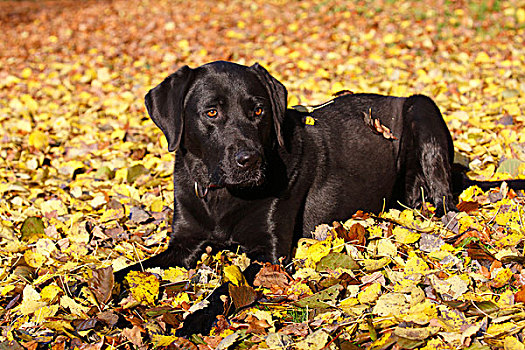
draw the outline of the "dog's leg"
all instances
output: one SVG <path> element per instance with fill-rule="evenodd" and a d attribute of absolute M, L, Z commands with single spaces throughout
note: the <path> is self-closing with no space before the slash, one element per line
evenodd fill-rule
<path fill-rule="evenodd" d="M 409 204 L 419 203 L 424 195 L 426 200 L 430 201 L 435 205 L 437 215 L 442 216 L 446 210 L 455 210 L 452 193 L 451 182 L 451 166 L 453 154 L 453 148 L 451 136 L 438 108 L 430 98 L 420 95 L 415 95 L 407 99 L 403 108 L 406 121 L 405 125 L 409 127 L 414 139 L 415 164 L 420 169 L 413 177 L 411 183 L 407 183 L 406 199 Z"/>
<path fill-rule="evenodd" d="M 114 278 L 116 282 L 122 282 L 127 274 L 131 271 L 140 271 L 147 268 L 156 267 L 166 268 L 171 266 L 175 266 L 174 262 L 177 261 L 174 250 L 169 247 L 166 250 L 154 256 L 139 263 L 134 264 L 125 268 L 114 273 Z"/>
<path fill-rule="evenodd" d="M 224 303 L 221 297 L 229 295 L 229 286 L 230 282 L 227 282 L 215 289 L 207 299 L 209 303 L 205 308 L 196 311 L 185 318 L 182 328 L 178 329 L 175 334 L 178 336 L 189 336 L 193 334 L 199 334 L 208 335 L 217 317 L 217 316 L 225 313 L 224 307 Z M 260 263 L 254 262 L 247 267 L 243 273 L 248 284 L 252 285 L 258 272 L 261 270 L 262 266 Z M 261 259 L 257 259 L 257 261 L 268 260 L 264 257 Z M 230 312 L 234 312 L 232 304 Z"/>
<path fill-rule="evenodd" d="M 189 267 L 194 265 L 197 260 L 205 250 L 205 246 L 209 245 L 207 241 L 196 241 L 190 238 L 182 239 L 172 238 L 168 247 L 166 250 L 141 262 L 134 264 L 114 273 L 115 282 L 122 282 L 127 274 L 131 271 L 139 271 L 154 267 L 167 268 L 177 266 L 189 268 Z"/>

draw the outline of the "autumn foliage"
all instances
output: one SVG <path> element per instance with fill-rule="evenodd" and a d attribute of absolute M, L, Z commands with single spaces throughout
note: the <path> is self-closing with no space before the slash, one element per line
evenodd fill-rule
<path fill-rule="evenodd" d="M 254 286 L 247 286 L 240 272 L 250 261 L 233 251 L 204 256 L 193 270 L 175 267 L 128 274 L 129 294 L 119 296 L 111 272 L 163 250 L 168 242 L 173 205 L 172 154 L 168 153 L 165 139 L 144 112 L 143 95 L 184 63 L 194 67 L 220 58 L 246 64 L 261 63 L 289 89 L 289 105 L 316 105 L 328 100 L 338 91 L 373 92 L 403 96 L 421 92 L 432 97 L 440 107 L 455 141 L 457 161 L 470 168 L 469 177 L 479 180 L 525 178 L 525 4 L 522 0 L 390 1 L 177 0 L 51 1 L 0 1 L 0 349 L 207 349 L 211 348 L 384 349 L 525 348 L 524 197 L 504 185 L 485 192 L 474 186 L 461 193 L 459 211 L 434 219 L 432 207 L 385 211 L 379 214 L 349 213 L 347 222 L 321 224 L 311 236 L 300 241 L 295 252 L 293 275 L 281 266 L 265 265 Z M 204 306 L 209 292 L 228 279 L 231 295 L 223 303 L 243 308 L 235 314 L 220 316 L 212 333 L 187 339 L 174 336 L 185 315 Z M 389 133 L 369 115 L 370 127 L 388 137 Z"/>

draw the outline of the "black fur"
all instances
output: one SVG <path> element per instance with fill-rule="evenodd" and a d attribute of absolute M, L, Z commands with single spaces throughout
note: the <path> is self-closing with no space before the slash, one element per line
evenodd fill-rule
<path fill-rule="evenodd" d="M 420 95 L 403 98 L 370 94 L 356 94 L 337 97 L 332 102 L 309 113 L 286 109 L 287 95 L 285 87 L 258 64 L 248 67 L 226 62 L 214 62 L 194 69 L 185 66 L 170 76 L 146 95 L 146 106 L 151 117 L 167 137 L 170 151 L 177 150 L 174 171 L 176 207 L 171 240 L 166 251 L 141 263 L 145 267 L 193 266 L 208 245 L 216 251 L 226 249 L 245 251 L 251 259 L 276 263 L 281 256 L 290 261 L 293 244 L 300 237 L 312 231 L 316 225 L 346 219 L 359 210 L 378 212 L 399 202 L 415 207 L 421 204 L 423 196 L 434 204 L 440 214 L 447 210 L 454 210 L 451 170 L 453 155 L 452 139 L 438 108 L 430 98 Z M 199 311 L 185 321 L 185 327 L 180 333 L 207 332 L 216 314 L 222 312 L 222 304 L 219 299 L 208 309 Z M 389 139 L 364 122 L 367 114 L 388 128 L 395 137 Z M 136 265 L 116 273 L 116 279 L 120 281 L 129 270 L 141 268 Z M 315 125 L 305 125 L 305 116 L 314 117 Z M 214 293 L 212 300 L 228 290 L 223 286 L 221 291 Z"/>

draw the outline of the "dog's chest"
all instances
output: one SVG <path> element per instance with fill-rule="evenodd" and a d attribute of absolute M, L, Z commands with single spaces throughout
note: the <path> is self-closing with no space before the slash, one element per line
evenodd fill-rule
<path fill-rule="evenodd" d="M 244 200 L 233 197 L 234 198 L 211 198 L 206 204 L 210 218 L 213 223 L 213 229 L 209 231 L 210 239 L 229 246 L 238 244 L 249 250 L 251 245 L 260 244 L 260 238 L 267 239 L 270 230 L 269 223 L 273 222 L 271 217 L 272 213 L 271 209 L 273 200 L 268 199 Z"/>

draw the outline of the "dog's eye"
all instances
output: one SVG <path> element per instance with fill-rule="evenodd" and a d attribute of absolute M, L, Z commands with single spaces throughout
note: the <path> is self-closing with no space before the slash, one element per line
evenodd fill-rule
<path fill-rule="evenodd" d="M 261 116 L 263 112 L 263 108 L 261 107 L 256 107 L 254 111 L 254 115 L 257 116 Z"/>
<path fill-rule="evenodd" d="M 210 110 L 206 112 L 206 115 L 210 118 L 214 118 L 218 116 L 218 111 L 215 109 L 210 109 Z"/>

